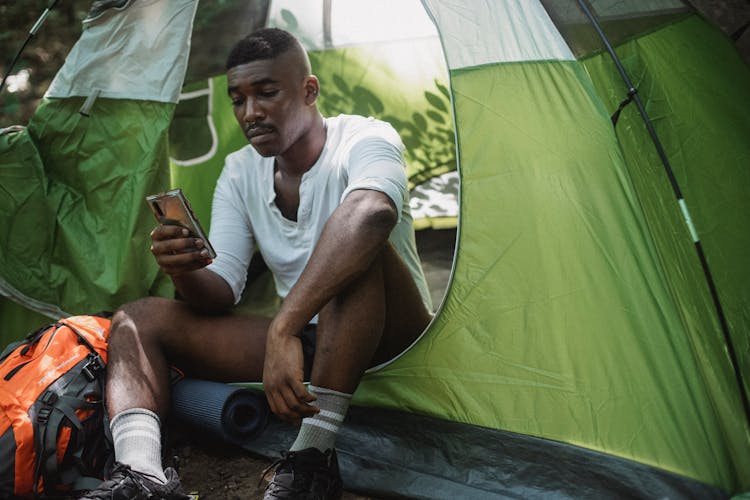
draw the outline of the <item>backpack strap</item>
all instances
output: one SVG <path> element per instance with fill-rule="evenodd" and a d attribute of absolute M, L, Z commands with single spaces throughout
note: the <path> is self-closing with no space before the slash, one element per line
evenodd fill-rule
<path fill-rule="evenodd" d="M 40 396 L 35 404 L 38 408 L 35 419 L 34 446 L 37 453 L 33 474 L 33 493 L 35 498 L 40 497 L 39 485 L 53 485 L 62 482 L 73 485 L 76 489 L 87 489 L 99 483 L 100 479 L 82 476 L 75 466 L 61 470 L 57 462 L 58 432 L 65 417 L 76 429 L 76 440 L 85 440 L 86 436 L 81 435 L 82 425 L 75 410 L 86 410 L 95 408 L 100 402 L 91 402 L 81 398 L 61 394 L 77 394 L 83 391 L 85 387 L 96 380 L 103 399 L 104 395 L 104 381 L 103 372 L 105 364 L 102 358 L 87 338 L 73 325 L 64 320 L 46 326 L 28 335 L 24 342 L 32 346 L 51 328 L 55 329 L 51 336 L 50 341 L 62 326 L 66 326 L 76 335 L 79 343 L 86 346 L 89 354 L 58 380 Z M 74 456 L 80 459 L 81 449 Z M 74 443 L 78 449 L 82 443 Z M 44 492 L 45 497 L 52 492 Z"/>
<path fill-rule="evenodd" d="M 92 408 L 94 404 L 82 399 L 63 396 L 58 396 L 55 392 L 47 390 L 40 398 L 43 404 L 36 417 L 38 433 L 34 434 L 35 448 L 38 453 L 34 474 L 34 487 L 36 495 L 40 477 L 44 478 L 44 484 L 55 484 L 59 475 L 57 459 L 57 447 L 58 431 L 64 418 L 68 419 L 79 431 L 82 427 L 74 410 Z M 69 386 L 74 390 L 78 390 L 89 383 L 78 376 Z"/>
<path fill-rule="evenodd" d="M 93 409 L 97 403 L 93 403 L 81 398 L 56 394 L 55 390 L 46 390 L 39 399 L 41 406 L 37 414 L 36 420 L 40 424 L 37 428 L 43 431 L 34 434 L 35 448 L 38 452 L 34 475 L 34 495 L 38 494 L 39 477 L 43 478 L 45 484 L 56 484 L 60 477 L 60 473 L 57 461 L 57 448 L 58 430 L 65 417 L 80 431 L 81 425 L 75 410 Z M 96 379 L 96 371 L 105 366 L 98 355 L 94 352 L 80 362 L 78 366 L 65 376 L 71 375 L 72 381 L 64 387 L 67 392 L 76 393 Z M 99 384 L 103 385 L 101 378 Z"/>

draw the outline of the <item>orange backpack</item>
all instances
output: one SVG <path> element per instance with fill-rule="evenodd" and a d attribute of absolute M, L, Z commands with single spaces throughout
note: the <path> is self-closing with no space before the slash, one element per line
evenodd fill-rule
<path fill-rule="evenodd" d="M 93 487 L 100 482 L 113 456 L 104 403 L 105 368 L 110 320 L 99 316 L 73 316 L 46 326 L 28 335 L 26 340 L 9 345 L 0 356 L 0 498 L 19 497 L 53 497 Z"/>

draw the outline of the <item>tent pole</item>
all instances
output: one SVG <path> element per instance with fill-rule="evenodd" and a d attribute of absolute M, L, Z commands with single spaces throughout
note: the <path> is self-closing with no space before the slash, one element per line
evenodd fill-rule
<path fill-rule="evenodd" d="M 38 30 L 47 18 L 49 14 L 58 2 L 60 0 L 51 0 L 47 7 L 29 31 L 28 35 L 20 48 L 9 65 L 6 73 L 0 83 L 0 93 L 5 85 L 7 79 L 10 75 L 20 56 L 29 42 L 36 34 Z"/>
<path fill-rule="evenodd" d="M 616 114 L 620 112 L 622 108 L 631 99 L 636 105 L 660 158 L 692 238 L 714 303 L 736 379 L 747 422 L 750 427 L 750 406 L 739 364 L 728 325 L 709 266 L 696 230 L 672 168 L 657 133 L 633 84 L 615 51 L 592 12 L 584 0 L 578 0 L 579 5 L 589 19 L 612 59 L 628 90 L 628 98 L 621 105 Z M 613 118 L 613 123 L 617 120 Z"/>
<path fill-rule="evenodd" d="M 325 49 L 333 49 L 332 36 L 332 26 L 331 22 L 332 8 L 332 4 L 333 0 L 323 0 L 323 24 L 324 46 Z"/>

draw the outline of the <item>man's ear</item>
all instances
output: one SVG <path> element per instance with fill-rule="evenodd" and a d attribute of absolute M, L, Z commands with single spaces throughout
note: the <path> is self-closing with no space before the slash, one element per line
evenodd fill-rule
<path fill-rule="evenodd" d="M 319 84 L 318 79 L 314 75 L 310 75 L 305 82 L 305 99 L 306 103 L 310 105 L 314 103 L 317 99 L 319 92 Z"/>

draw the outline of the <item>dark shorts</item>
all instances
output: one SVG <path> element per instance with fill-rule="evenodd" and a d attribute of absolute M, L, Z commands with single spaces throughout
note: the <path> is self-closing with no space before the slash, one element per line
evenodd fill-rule
<path fill-rule="evenodd" d="M 304 360 L 304 380 L 309 381 L 313 363 L 315 350 L 316 338 L 316 324 L 308 324 L 303 329 L 299 336 L 301 340 Z"/>

